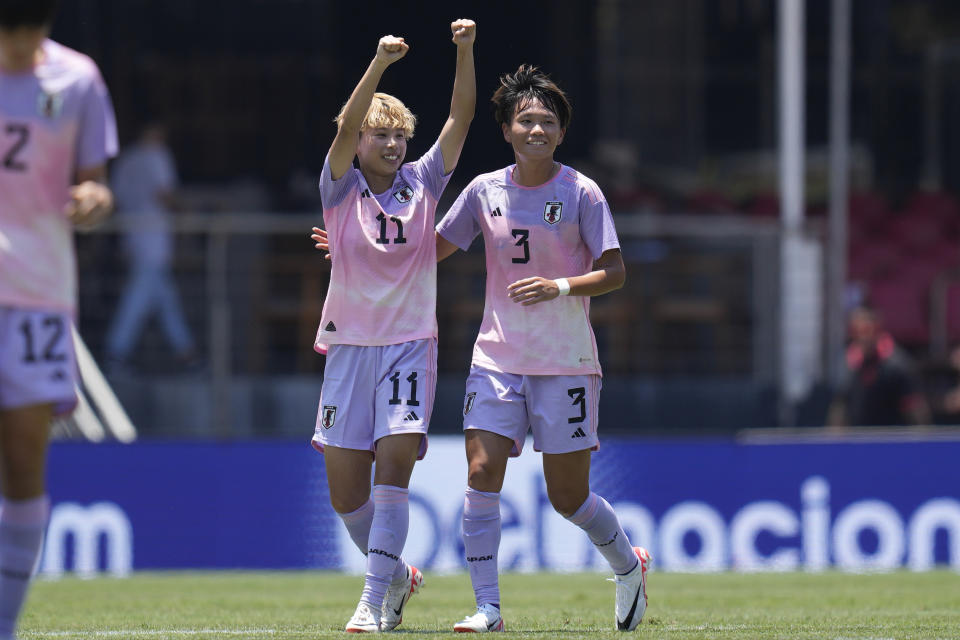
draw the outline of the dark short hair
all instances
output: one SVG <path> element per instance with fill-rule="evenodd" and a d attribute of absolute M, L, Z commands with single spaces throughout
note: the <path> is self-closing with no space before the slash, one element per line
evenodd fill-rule
<path fill-rule="evenodd" d="M 564 130 L 568 127 L 572 117 L 572 108 L 566 95 L 549 77 L 534 66 L 523 64 L 513 74 L 506 74 L 500 77 L 500 84 L 491 99 L 495 107 L 495 118 L 498 124 L 509 124 L 517 110 L 525 108 L 531 101 L 537 100 L 547 109 L 556 115 L 560 125 Z"/>
<path fill-rule="evenodd" d="M 40 27 L 52 24 L 57 10 L 58 0 L 0 0 L 0 27 L 7 29 L 13 29 L 21 27 Z"/>

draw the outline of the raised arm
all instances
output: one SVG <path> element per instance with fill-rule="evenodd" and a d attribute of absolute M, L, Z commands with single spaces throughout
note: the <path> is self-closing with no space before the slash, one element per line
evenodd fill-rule
<path fill-rule="evenodd" d="M 388 35 L 380 39 L 375 56 L 348 100 L 343 114 L 343 118 L 329 151 L 329 161 L 332 180 L 338 180 L 349 170 L 356 152 L 360 131 L 378 85 L 384 71 L 389 65 L 403 57 L 409 49 L 403 38 Z"/>
<path fill-rule="evenodd" d="M 444 161 L 444 173 L 448 174 L 455 168 L 460 156 L 470 124 L 475 114 L 476 92 L 473 46 L 476 33 L 476 24 L 470 19 L 458 19 L 451 24 L 452 40 L 457 48 L 456 69 L 449 116 L 442 129 L 438 141 Z"/>

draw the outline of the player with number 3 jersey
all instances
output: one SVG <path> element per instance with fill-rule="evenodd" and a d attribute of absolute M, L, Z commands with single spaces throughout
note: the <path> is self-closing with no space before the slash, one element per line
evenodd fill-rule
<path fill-rule="evenodd" d="M 400 624 L 405 603 L 422 585 L 423 575 L 400 558 L 409 526 L 408 485 L 415 461 L 424 455 L 436 384 L 436 243 L 434 227 L 436 205 L 458 161 L 475 108 L 473 48 L 475 23 L 461 18 L 450 25 L 457 53 L 456 70 L 449 115 L 435 143 L 419 160 L 404 165 L 407 143 L 414 131 L 415 117 L 399 99 L 375 90 L 386 68 L 406 55 L 409 47 L 402 37 L 386 36 L 380 39 L 374 59 L 337 118 L 338 130 L 324 163 L 320 185 L 326 231 L 336 249 L 331 255 L 331 277 L 314 348 L 327 354 L 313 445 L 323 452 L 331 501 L 353 540 L 367 557 L 366 579 L 357 609 L 345 628 L 349 632 L 389 631 Z M 371 468 L 374 473 L 372 493 L 370 485 Z M 352 166 L 356 155 L 360 169 Z"/>
<path fill-rule="evenodd" d="M 649 556 L 645 549 L 631 545 L 612 507 L 589 487 L 591 451 L 598 447 L 597 426 L 601 369 L 589 316 L 589 298 L 620 288 L 626 276 L 613 219 L 605 198 L 592 180 L 553 159 L 570 123 L 571 109 L 564 92 L 538 69 L 523 65 L 514 73 L 503 76 L 493 99 L 497 121 L 515 156 L 515 164 L 475 178 L 465 189 L 438 225 L 438 260 L 467 247 L 482 233 L 485 245 L 487 277 L 484 315 L 474 349 L 463 409 L 468 471 L 462 526 L 465 552 L 478 610 L 453 626 L 456 632 L 503 631 L 497 560 L 500 537 L 500 496 L 508 458 L 520 454 L 527 431 L 532 429 L 534 450 L 543 451 L 543 469 L 549 498 L 556 511 L 584 530 L 615 573 L 617 629 L 632 630 L 639 624 L 646 607 L 645 577 Z"/>

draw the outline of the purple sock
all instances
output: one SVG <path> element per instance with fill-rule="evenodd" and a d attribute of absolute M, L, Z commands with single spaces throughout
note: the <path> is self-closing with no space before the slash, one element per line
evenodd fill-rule
<path fill-rule="evenodd" d="M 600 553 L 608 562 L 615 574 L 625 574 L 635 568 L 638 558 L 620 523 L 614 510 L 605 499 L 591 492 L 584 504 L 571 516 L 567 519 L 585 531 Z"/>
<path fill-rule="evenodd" d="M 364 588 L 361 600 L 379 609 L 382 605 L 386 591 L 393 579 L 395 572 L 401 567 L 405 573 L 405 568 L 400 557 L 408 533 L 409 515 L 408 489 L 386 485 L 376 485 L 373 489 L 373 499 L 376 506 L 370 529 L 367 553 L 367 568 Z"/>
<path fill-rule="evenodd" d="M 366 555 L 368 546 L 369 534 L 375 511 L 375 506 L 373 500 L 368 500 L 364 505 L 352 512 L 344 514 L 338 514 L 344 523 L 349 535 L 360 551 Z M 393 581 L 398 581 L 406 577 L 406 563 L 398 563 L 393 576 Z"/>
<path fill-rule="evenodd" d="M 49 514 L 49 498 L 45 496 L 24 500 L 4 500 L 0 509 L 0 637 L 13 636 L 16 623 L 30 584 L 33 569 L 41 551 L 43 535 Z"/>
<path fill-rule="evenodd" d="M 501 522 L 499 502 L 500 494 L 491 492 L 481 492 L 468 487 L 465 496 L 462 526 L 466 560 L 475 594 L 477 606 L 500 603 L 497 560 L 501 534 Z"/>

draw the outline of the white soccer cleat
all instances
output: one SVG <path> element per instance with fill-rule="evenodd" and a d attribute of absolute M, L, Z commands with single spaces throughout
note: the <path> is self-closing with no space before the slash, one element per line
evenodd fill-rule
<path fill-rule="evenodd" d="M 504 624 L 499 609 L 492 604 L 487 603 L 479 606 L 475 614 L 467 617 L 454 626 L 454 631 L 459 633 L 468 632 L 474 632 L 478 633 L 489 632 L 502 632 L 504 629 Z"/>
<path fill-rule="evenodd" d="M 378 633 L 380 629 L 380 622 L 381 614 L 380 610 L 364 602 L 360 602 L 353 616 L 345 627 L 345 631 L 349 633 Z"/>
<path fill-rule="evenodd" d="M 414 566 L 406 565 L 406 578 L 398 582 L 391 584 L 386 592 L 381 612 L 380 631 L 390 631 L 397 627 L 402 621 L 402 614 L 406 604 L 413 594 L 417 593 L 423 584 L 424 580 L 423 574 Z"/>
<path fill-rule="evenodd" d="M 647 607 L 646 580 L 646 575 L 651 558 L 649 553 L 644 547 L 633 547 L 638 559 L 638 565 L 627 574 L 614 576 L 614 581 L 616 585 L 616 603 L 615 610 L 617 629 L 621 631 L 630 631 L 635 629 L 642 619 Z"/>

